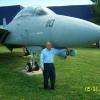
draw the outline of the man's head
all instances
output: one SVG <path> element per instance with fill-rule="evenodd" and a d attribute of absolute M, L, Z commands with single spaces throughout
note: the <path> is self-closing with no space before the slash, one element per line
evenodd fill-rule
<path fill-rule="evenodd" d="M 50 50 L 52 47 L 51 41 L 50 43 L 49 40 L 46 44 L 46 48 Z"/>

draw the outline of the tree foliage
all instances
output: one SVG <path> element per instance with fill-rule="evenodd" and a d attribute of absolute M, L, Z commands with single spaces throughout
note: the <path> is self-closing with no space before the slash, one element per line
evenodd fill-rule
<path fill-rule="evenodd" d="M 95 5 L 92 6 L 93 12 L 93 18 L 90 20 L 93 22 L 100 25 L 100 0 L 91 0 L 95 2 Z"/>

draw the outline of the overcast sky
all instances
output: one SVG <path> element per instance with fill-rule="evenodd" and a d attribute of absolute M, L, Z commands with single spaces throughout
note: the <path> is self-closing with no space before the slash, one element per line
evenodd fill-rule
<path fill-rule="evenodd" d="M 91 4 L 93 3 L 89 0 L 0 0 L 0 6 L 5 6 L 14 5 L 18 5 L 27 6 L 25 7 L 30 6 L 36 6 L 34 5 L 38 6 L 36 5 L 41 6 L 58 6 L 62 5 L 60 6 L 65 5 L 80 5 Z"/>

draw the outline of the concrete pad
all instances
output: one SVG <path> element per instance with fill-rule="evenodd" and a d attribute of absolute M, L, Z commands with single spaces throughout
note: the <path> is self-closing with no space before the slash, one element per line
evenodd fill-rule
<path fill-rule="evenodd" d="M 23 72 L 23 73 L 29 76 L 40 75 L 42 74 L 41 68 L 39 71 L 27 72 L 25 69 L 21 71 Z"/>

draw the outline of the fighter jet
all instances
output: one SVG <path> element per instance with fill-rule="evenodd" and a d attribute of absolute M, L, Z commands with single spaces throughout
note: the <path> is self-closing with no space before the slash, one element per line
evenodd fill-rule
<path fill-rule="evenodd" d="M 49 41 L 51 41 L 54 47 L 57 48 L 69 48 L 86 46 L 99 41 L 100 39 L 100 26 L 97 25 L 87 21 L 80 19 L 77 18 L 60 15 L 57 14 L 52 11 L 48 8 L 42 7 L 28 7 L 23 9 L 14 17 L 14 19 L 7 25 L 6 26 L 6 21 L 7 20 L 3 19 L 3 25 L 4 27 L 0 29 L 0 43 L 6 46 L 10 49 L 18 47 L 24 47 L 33 46 L 44 47 L 46 42 Z"/>

